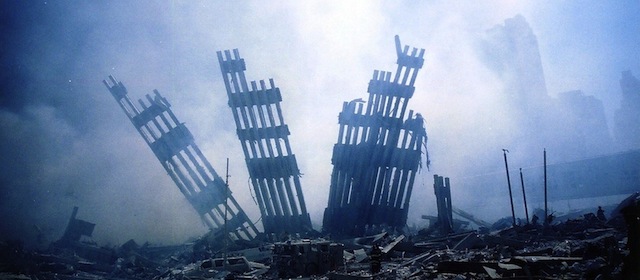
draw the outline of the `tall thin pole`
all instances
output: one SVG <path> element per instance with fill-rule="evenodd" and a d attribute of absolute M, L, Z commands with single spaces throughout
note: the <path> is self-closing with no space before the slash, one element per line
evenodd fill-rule
<path fill-rule="evenodd" d="M 228 207 L 229 185 L 229 158 L 227 158 L 226 161 L 226 168 L 225 189 L 225 207 L 224 228 L 224 240 L 223 261 L 223 266 L 226 271 L 227 265 L 227 261 L 228 261 L 227 257 L 228 243 L 227 245 L 228 234 L 227 221 Z"/>
<path fill-rule="evenodd" d="M 522 168 L 519 169 L 520 173 L 520 177 L 522 189 L 524 204 L 526 220 L 527 224 L 529 224 L 529 220 L 527 204 L 526 195 L 525 190 L 523 177 Z"/>
<path fill-rule="evenodd" d="M 508 185 L 510 199 L 512 216 L 512 225 L 515 226 L 516 224 L 515 214 L 514 207 L 513 199 L 512 194 L 512 188 L 511 188 L 509 172 L 507 160 L 507 155 L 505 154 L 509 151 L 507 149 L 503 149 L 504 158 Z"/>
<path fill-rule="evenodd" d="M 547 225 L 548 223 L 548 208 L 547 189 L 547 164 L 546 151 L 546 147 L 543 151 L 544 167 L 544 203 L 545 211 L 544 224 Z"/>

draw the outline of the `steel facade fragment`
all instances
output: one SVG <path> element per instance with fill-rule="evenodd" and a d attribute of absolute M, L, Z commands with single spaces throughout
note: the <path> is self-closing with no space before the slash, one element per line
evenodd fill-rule
<path fill-rule="evenodd" d="M 132 123 L 159 160 L 165 170 L 198 213 L 204 222 L 211 230 L 220 231 L 225 225 L 229 232 L 229 238 L 251 240 L 257 236 L 258 230 L 250 220 L 231 194 L 225 182 L 216 172 L 195 143 L 193 136 L 184 124 L 179 121 L 170 108 L 170 103 L 154 89 L 154 97 L 146 95 L 147 103 L 140 99 L 139 103 L 141 110 L 131 101 L 127 94 L 127 90 L 122 82 L 118 82 L 114 77 L 109 76 L 109 81 L 103 80 L 104 83 Z M 225 204 L 225 191 L 228 196 Z"/>
<path fill-rule="evenodd" d="M 421 166 L 422 153 L 427 137 L 422 116 L 410 110 L 405 120 L 408 101 L 412 96 L 415 90 L 414 84 L 418 71 L 424 63 L 424 49 L 414 49 L 409 54 L 409 45 L 402 48 L 396 35 L 397 67 L 395 75 L 389 72 L 375 70 L 368 87 L 369 97 L 368 102 L 358 99 L 344 103 L 338 118 L 340 127 L 337 143 L 334 147 L 332 161 L 334 167 L 332 173 L 328 206 L 324 214 L 323 229 L 328 232 L 347 235 L 361 235 L 373 227 L 386 226 L 401 229 L 406 223 L 408 206 L 416 174 Z"/>
<path fill-rule="evenodd" d="M 233 49 L 233 57 L 231 51 L 217 52 L 218 59 L 229 101 L 237 129 L 237 134 L 242 146 L 248 170 L 262 216 L 265 233 L 300 233 L 312 230 L 309 215 L 307 211 L 301 187 L 300 174 L 295 156 L 292 151 L 288 137 L 290 132 L 288 127 L 285 123 L 280 104 L 282 100 L 280 89 L 275 86 L 273 79 L 269 80 L 268 87 L 264 80 L 250 82 L 250 89 L 244 73 L 246 66 L 237 49 Z"/>

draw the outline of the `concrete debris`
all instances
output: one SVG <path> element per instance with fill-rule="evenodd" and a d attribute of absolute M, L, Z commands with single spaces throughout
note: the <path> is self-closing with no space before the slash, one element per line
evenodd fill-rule
<path fill-rule="evenodd" d="M 391 242 L 382 248 L 381 251 L 382 253 L 386 254 L 390 251 L 403 240 L 404 240 L 405 236 L 403 235 L 401 235 L 397 237 Z"/>
<path fill-rule="evenodd" d="M 344 264 L 344 245 L 339 243 L 321 239 L 312 240 L 306 239 L 295 241 L 291 241 L 276 243 L 274 247 L 274 254 L 273 263 L 277 269 L 277 276 L 283 278 L 323 274 L 336 269 Z M 362 258 L 362 254 L 358 253 L 354 253 L 354 257 L 358 259 Z"/>
<path fill-rule="evenodd" d="M 637 200 L 624 202 L 619 214 L 604 222 L 589 215 L 556 222 L 547 229 L 542 225 L 535 226 L 531 224 L 483 233 L 476 231 L 462 232 L 439 236 L 381 234 L 349 240 L 348 245 L 326 239 L 302 239 L 271 243 L 266 242 L 258 246 L 229 251 L 223 258 L 219 251 L 202 254 L 199 241 L 175 246 L 154 246 L 147 243 L 140 245 L 132 239 L 118 247 L 99 247 L 87 239 L 74 243 L 54 242 L 46 251 L 29 251 L 16 241 L 0 242 L 0 266 L 2 273 L 0 279 L 262 279 L 292 278 L 321 279 L 581 279 L 639 279 L 639 264 L 637 238 L 637 223 L 640 206 Z M 251 244 L 235 244 L 236 248 Z"/>

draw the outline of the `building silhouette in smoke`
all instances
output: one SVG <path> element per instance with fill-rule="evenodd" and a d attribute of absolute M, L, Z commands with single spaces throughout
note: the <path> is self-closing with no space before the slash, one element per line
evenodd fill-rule
<path fill-rule="evenodd" d="M 607 154 L 614 152 L 614 144 L 608 128 L 603 104 L 600 100 L 579 90 L 575 90 L 559 93 L 557 99 L 548 95 L 537 38 L 523 15 L 517 15 L 490 29 L 482 37 L 482 53 L 486 67 L 503 80 L 504 88 L 501 94 L 507 105 L 502 109 L 511 111 L 515 127 L 510 139 L 501 139 L 502 145 L 525 155 L 523 158 L 537 158 L 543 146 L 557 158 L 566 161 Z"/>
<path fill-rule="evenodd" d="M 546 148 L 552 159 L 549 169 L 549 189 L 553 200 L 562 200 L 634 193 L 640 180 L 640 166 L 634 163 L 640 162 L 640 88 L 640 81 L 629 71 L 623 71 L 620 83 L 622 94 L 621 108 L 615 112 L 614 127 L 615 138 L 611 136 L 603 104 L 601 100 L 580 90 L 574 90 L 558 93 L 556 98 L 548 95 L 536 36 L 523 16 L 517 15 L 490 29 L 482 36 L 481 49 L 486 67 L 502 79 L 504 86 L 501 96 L 507 101 L 503 109 L 512 111 L 516 129 L 501 142 L 512 151 L 518 151 L 521 159 L 538 160 L 518 163 L 523 169 L 526 185 L 535 188 L 542 187 L 542 149 Z M 504 171 L 494 167 L 456 180 L 461 188 L 501 193 L 504 185 Z M 526 194 L 533 201 L 541 201 L 540 191 Z"/>
<path fill-rule="evenodd" d="M 485 32 L 484 36 L 481 36 L 481 51 L 486 66 L 505 82 L 503 94 L 506 98 L 509 106 L 528 115 L 527 119 L 535 121 L 540 115 L 539 107 L 547 105 L 548 99 L 547 89 L 537 39 L 525 18 L 521 15 L 516 16 L 505 20 L 503 25 L 497 25 Z"/>

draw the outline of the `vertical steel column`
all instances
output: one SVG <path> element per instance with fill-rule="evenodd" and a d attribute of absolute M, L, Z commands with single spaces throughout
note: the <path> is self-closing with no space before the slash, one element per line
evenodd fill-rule
<path fill-rule="evenodd" d="M 437 173 L 434 177 L 434 193 L 436 197 L 436 202 L 438 213 L 438 225 L 443 233 L 449 233 L 453 231 L 453 220 L 452 216 L 453 210 L 451 200 L 450 181 L 448 177 L 438 176 Z"/>
<path fill-rule="evenodd" d="M 507 155 L 508 150 L 504 149 L 503 148 L 504 160 L 505 164 L 506 174 L 508 185 L 509 194 L 511 210 L 512 214 L 512 226 L 516 227 L 516 221 L 515 216 L 514 205 L 513 201 L 512 190 L 510 180 L 508 164 L 507 159 Z"/>
<path fill-rule="evenodd" d="M 547 163 L 546 148 L 544 148 L 543 151 L 543 155 L 544 175 L 544 214 L 545 212 L 544 223 L 545 227 L 549 225 L 550 220 L 548 214 L 548 209 L 547 188 Z"/>
<path fill-rule="evenodd" d="M 523 177 L 522 168 L 519 169 L 520 173 L 520 178 L 522 190 L 523 196 L 524 205 L 525 211 L 525 215 L 527 224 L 529 224 L 529 219 L 527 203 L 525 188 L 524 181 Z"/>

